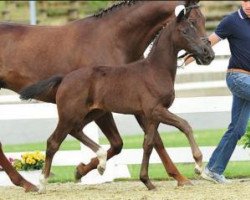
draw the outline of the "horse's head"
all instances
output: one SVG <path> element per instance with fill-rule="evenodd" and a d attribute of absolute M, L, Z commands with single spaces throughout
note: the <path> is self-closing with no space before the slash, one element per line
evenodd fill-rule
<path fill-rule="evenodd" d="M 179 50 L 183 49 L 193 56 L 197 63 L 197 64 L 201 64 L 208 65 L 214 58 L 214 53 L 211 47 L 209 40 L 201 35 L 201 30 L 197 29 L 197 23 L 202 20 L 198 20 L 198 19 L 194 21 L 192 17 L 190 20 L 191 10 L 195 10 L 197 9 L 193 9 L 198 5 L 194 4 L 191 8 L 189 7 L 185 7 L 181 5 L 176 7 L 176 11 L 175 12 L 177 16 L 175 23 L 173 38 L 175 44 Z"/>

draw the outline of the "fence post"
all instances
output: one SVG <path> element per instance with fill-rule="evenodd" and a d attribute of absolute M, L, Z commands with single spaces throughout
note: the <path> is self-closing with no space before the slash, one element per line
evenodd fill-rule
<path fill-rule="evenodd" d="M 40 23 L 45 20 L 47 19 L 47 9 L 46 11 L 47 7 L 47 4 L 46 3 L 48 2 L 44 1 L 38 1 L 38 10 L 39 18 L 38 23 Z"/>
<path fill-rule="evenodd" d="M 3 8 L 1 15 L 2 13 L 2 17 L 4 21 L 10 21 L 10 14 L 9 7 L 9 3 L 10 2 L 6 1 L 4 3 L 4 10 Z"/>
<path fill-rule="evenodd" d="M 71 1 L 69 2 L 68 17 L 68 21 L 72 21 L 78 19 L 79 17 L 78 6 L 79 2 L 77 1 Z"/>

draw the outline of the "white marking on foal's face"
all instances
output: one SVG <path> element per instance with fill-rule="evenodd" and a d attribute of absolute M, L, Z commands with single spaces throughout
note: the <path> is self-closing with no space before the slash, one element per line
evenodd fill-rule
<path fill-rule="evenodd" d="M 178 5 L 179 6 L 176 6 L 175 11 L 175 15 L 177 18 L 182 11 L 183 11 L 185 16 L 186 12 L 186 9 L 184 5 Z"/>

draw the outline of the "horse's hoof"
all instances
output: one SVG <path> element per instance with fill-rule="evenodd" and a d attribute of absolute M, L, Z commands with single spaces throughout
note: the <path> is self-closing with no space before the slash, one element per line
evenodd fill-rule
<path fill-rule="evenodd" d="M 38 193 L 42 194 L 46 193 L 46 186 L 48 182 L 48 178 L 45 178 L 44 174 L 41 174 L 41 175 L 39 179 L 39 184 L 40 182 Z"/>
<path fill-rule="evenodd" d="M 104 174 L 106 168 L 104 167 L 106 166 L 98 165 L 97 168 L 99 174 L 102 175 Z"/>
<path fill-rule="evenodd" d="M 39 188 L 38 193 L 41 194 L 45 194 L 46 192 L 46 190 L 44 186 L 43 188 Z"/>
<path fill-rule="evenodd" d="M 76 168 L 75 173 L 75 182 L 79 182 L 81 179 L 83 175 L 82 172 L 82 167 L 83 169 L 86 165 L 84 163 L 80 163 Z"/>
<path fill-rule="evenodd" d="M 75 173 L 74 178 L 75 176 L 75 181 L 76 183 L 80 181 L 82 176 L 81 175 L 76 169 Z"/>
<path fill-rule="evenodd" d="M 27 187 L 25 187 L 25 192 L 38 192 L 39 191 L 38 187 L 37 187 L 34 185 L 31 184 Z"/>
<path fill-rule="evenodd" d="M 148 190 L 152 191 L 156 190 L 156 187 L 150 182 L 145 184 L 148 189 Z"/>
<path fill-rule="evenodd" d="M 38 191 L 39 194 L 45 194 L 46 192 L 46 185 L 40 183 Z"/>
<path fill-rule="evenodd" d="M 196 164 L 194 170 L 195 174 L 200 175 L 202 172 L 202 167 L 200 167 L 200 166 Z"/>
<path fill-rule="evenodd" d="M 153 185 L 149 186 L 147 186 L 148 190 L 151 191 L 156 191 L 156 187 Z"/>
<path fill-rule="evenodd" d="M 191 181 L 187 179 L 187 180 L 180 182 L 179 181 L 177 185 L 178 187 L 187 186 L 193 186 L 194 185 Z"/>
<path fill-rule="evenodd" d="M 97 157 L 99 161 L 99 166 L 98 164 L 97 169 L 100 175 L 104 175 L 103 174 L 106 168 L 107 155 L 107 151 L 103 150 L 105 149 L 100 148 L 96 153 L 97 155 Z"/>

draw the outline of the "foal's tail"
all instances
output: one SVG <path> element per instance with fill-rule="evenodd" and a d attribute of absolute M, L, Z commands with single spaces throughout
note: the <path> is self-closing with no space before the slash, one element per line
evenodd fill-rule
<path fill-rule="evenodd" d="M 37 99 L 43 99 L 51 93 L 61 82 L 63 78 L 63 76 L 61 75 L 55 75 L 57 76 L 53 76 L 45 80 L 40 81 L 32 85 L 26 87 L 22 89 L 19 93 L 20 95 L 20 99 L 24 100 Z"/>

